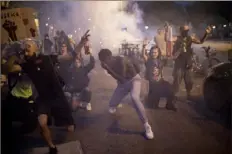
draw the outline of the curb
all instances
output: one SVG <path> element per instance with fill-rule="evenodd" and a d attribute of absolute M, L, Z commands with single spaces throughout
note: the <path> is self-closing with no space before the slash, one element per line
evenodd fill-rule
<path fill-rule="evenodd" d="M 66 143 L 57 145 L 58 153 L 61 154 L 84 154 L 83 149 L 82 151 L 81 143 L 78 141 L 73 141 Z M 48 147 L 38 147 L 36 148 L 28 149 L 20 153 L 23 154 L 48 154 Z"/>

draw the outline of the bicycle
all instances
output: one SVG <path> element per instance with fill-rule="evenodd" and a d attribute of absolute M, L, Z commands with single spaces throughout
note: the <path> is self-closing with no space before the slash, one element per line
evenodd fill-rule
<path fill-rule="evenodd" d="M 205 59 L 202 64 L 205 76 L 208 72 L 209 70 L 210 69 L 214 66 L 222 62 L 217 58 L 216 59 L 217 53 L 218 52 L 214 49 L 210 49 L 212 48 L 209 46 L 207 47 L 202 47 L 203 50 L 204 48 L 205 54 Z"/>
<path fill-rule="evenodd" d="M 193 63 L 193 72 L 199 74 L 206 76 L 207 75 L 209 70 L 214 66 L 222 62 L 217 58 L 216 59 L 217 53 L 218 52 L 214 49 L 213 49 L 209 46 L 207 47 L 202 47 L 203 50 L 204 48 L 205 55 L 204 59 L 201 65 L 199 58 L 196 54 L 193 54 L 193 59 L 192 57 Z"/>

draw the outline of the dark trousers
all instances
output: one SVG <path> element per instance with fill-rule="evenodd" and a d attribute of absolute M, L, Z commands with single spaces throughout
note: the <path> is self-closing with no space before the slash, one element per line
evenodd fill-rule
<path fill-rule="evenodd" d="M 83 102 L 90 103 L 91 99 L 92 93 L 89 89 L 86 88 L 82 90 L 79 94 L 80 94 L 79 99 L 79 100 Z M 72 94 L 75 95 L 75 93 Z"/>
<path fill-rule="evenodd" d="M 182 79 L 184 79 L 185 85 L 186 90 L 188 94 L 191 92 L 193 85 L 192 76 L 192 72 L 191 67 L 192 69 L 192 64 L 191 55 L 187 55 L 189 56 L 182 56 L 178 58 L 175 62 L 173 72 L 173 79 L 174 77 L 173 85 L 174 91 L 175 93 L 179 92 L 179 87 L 181 83 Z"/>
<path fill-rule="evenodd" d="M 8 120 L 13 121 L 19 121 L 25 123 L 23 124 L 31 125 L 35 125 L 37 122 L 36 106 L 35 102 L 31 103 L 28 102 L 30 101 L 34 101 L 31 97 L 29 98 L 18 98 L 9 94 L 3 104 L 4 108 L 6 108 L 3 110 L 7 110 L 6 116 L 7 115 L 9 116 L 8 119 Z"/>
<path fill-rule="evenodd" d="M 74 90 L 76 89 L 69 90 L 65 90 L 65 93 L 67 98 L 70 103 L 72 99 L 74 97 L 76 97 L 78 100 L 79 101 L 87 103 L 90 103 L 92 95 L 92 92 L 87 88 L 82 89 L 84 90 Z"/>
<path fill-rule="evenodd" d="M 13 97 L 10 93 L 3 102 L 2 100 L 2 115 L 1 119 L 2 125 L 2 139 L 5 145 L 1 148 L 5 150 L 3 151 L 8 151 L 8 153 L 21 153 L 19 152 L 20 146 L 20 141 L 21 137 L 20 136 L 25 133 L 29 133 L 35 130 L 37 126 L 37 121 L 36 106 L 34 103 L 30 103 L 28 102 L 32 99 L 30 97 L 29 99 Z M 17 127 L 12 127 L 12 123 L 13 121 L 17 121 L 22 122 L 21 128 Z"/>
<path fill-rule="evenodd" d="M 47 100 L 48 99 L 39 98 L 37 99 L 38 111 L 38 115 L 44 114 L 48 116 L 49 118 L 49 120 L 48 125 L 51 119 L 51 117 L 54 118 L 56 127 L 57 126 L 65 126 L 74 125 L 74 120 L 72 116 L 72 112 L 67 100 L 64 95 L 62 96 Z"/>
<path fill-rule="evenodd" d="M 158 106 L 160 99 L 161 98 L 163 97 L 167 99 L 167 106 L 173 103 L 175 97 L 172 86 L 170 83 L 162 79 L 161 80 L 157 82 L 158 81 L 149 81 L 149 87 L 148 102 L 150 106 L 153 106 L 158 107 Z"/>

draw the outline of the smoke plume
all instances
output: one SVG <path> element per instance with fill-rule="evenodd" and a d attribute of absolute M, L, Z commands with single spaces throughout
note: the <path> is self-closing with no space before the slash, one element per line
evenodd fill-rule
<path fill-rule="evenodd" d="M 111 49 L 114 53 L 117 52 L 120 45 L 123 41 L 134 42 L 144 39 L 144 34 L 137 25 L 143 23 L 142 16 L 142 12 L 134 2 L 132 9 L 132 13 L 128 13 L 124 11 L 128 5 L 129 2 L 119 1 L 78 1 L 76 2 L 64 2 L 65 5 L 60 6 L 55 10 L 52 11 L 51 16 L 55 17 L 57 22 L 55 25 L 56 29 L 63 29 L 66 33 L 70 33 L 74 38 L 77 37 L 76 39 L 79 40 L 81 35 L 88 29 L 90 29 L 91 39 L 92 46 L 96 49 L 107 48 Z M 63 12 L 63 16 L 60 15 L 61 8 Z"/>

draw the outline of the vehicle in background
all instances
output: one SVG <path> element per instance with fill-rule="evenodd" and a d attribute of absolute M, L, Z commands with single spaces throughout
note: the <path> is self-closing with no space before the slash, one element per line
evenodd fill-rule
<path fill-rule="evenodd" d="M 204 80 L 203 85 L 203 92 L 204 98 L 207 108 L 208 108 L 212 111 L 218 113 L 224 117 L 225 117 L 227 122 L 228 126 L 231 126 L 231 119 L 232 91 L 232 65 L 231 61 L 226 63 L 221 63 L 217 65 L 213 66 Z"/>

